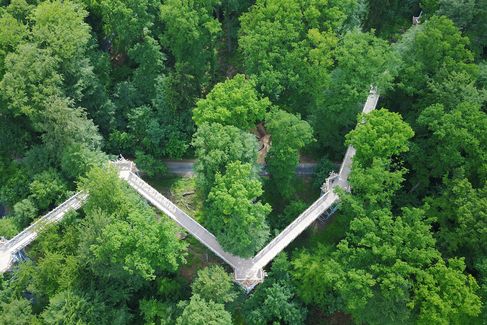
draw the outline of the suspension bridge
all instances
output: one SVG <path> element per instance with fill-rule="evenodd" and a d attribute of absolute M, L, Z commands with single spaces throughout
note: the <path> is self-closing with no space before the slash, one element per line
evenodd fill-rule
<path fill-rule="evenodd" d="M 118 168 L 120 178 L 124 180 L 137 192 L 153 205 L 182 227 L 226 263 L 234 269 L 234 280 L 248 290 L 264 280 L 265 275 L 264 268 L 269 263 L 297 237 L 312 223 L 322 215 L 329 215 L 335 211 L 339 197 L 335 191 L 337 187 L 349 192 L 348 177 L 351 171 L 352 161 L 355 154 L 355 149 L 349 145 L 338 173 L 332 173 L 326 180 L 322 187 L 321 196 L 253 257 L 245 259 L 231 254 L 225 251 L 218 242 L 217 238 L 205 228 L 137 175 L 134 163 L 124 159 L 120 159 L 111 163 Z M 89 197 L 89 193 L 78 192 L 54 209 L 40 218 L 10 240 L 0 242 L 0 272 L 8 271 L 16 260 L 16 256 L 35 239 L 45 226 L 60 221 L 71 210 L 78 210 Z M 372 88 L 361 112 L 368 113 L 376 108 L 379 97 L 377 91 Z"/>

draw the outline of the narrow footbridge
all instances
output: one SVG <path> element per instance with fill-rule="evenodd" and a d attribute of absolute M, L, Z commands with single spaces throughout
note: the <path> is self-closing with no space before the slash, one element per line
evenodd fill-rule
<path fill-rule="evenodd" d="M 249 290 L 259 283 L 263 281 L 265 276 L 264 267 L 270 262 L 312 223 L 319 217 L 335 206 L 339 198 L 333 189 L 340 187 L 346 191 L 350 190 L 347 180 L 351 170 L 352 160 L 356 150 L 350 146 L 347 150 L 343 161 L 341 165 L 339 173 L 332 173 L 326 180 L 322 187 L 322 194 L 318 199 L 252 258 L 245 259 L 228 253 L 222 248 L 213 234 L 147 183 L 135 174 L 135 166 L 133 162 L 122 159 L 111 163 L 118 168 L 120 178 L 125 180 L 130 186 L 153 205 L 163 212 L 192 235 L 234 269 L 234 276 L 236 281 Z M 15 255 L 33 241 L 38 235 L 41 230 L 49 224 L 60 221 L 68 211 L 80 208 L 88 198 L 88 193 L 78 192 L 53 210 L 36 221 L 13 238 L 7 241 L 0 242 L 0 273 L 8 270 L 15 260 Z M 367 113 L 375 109 L 379 98 L 376 90 L 372 89 L 363 108 L 362 112 Z"/>

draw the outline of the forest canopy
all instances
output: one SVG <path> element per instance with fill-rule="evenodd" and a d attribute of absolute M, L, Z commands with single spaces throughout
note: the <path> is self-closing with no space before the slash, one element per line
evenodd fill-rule
<path fill-rule="evenodd" d="M 16 255 L 17 262 L 0 277 L 0 324 L 483 324 L 487 324 L 487 56 L 487 2 L 483 0 L 313 0 L 0 0 L 0 238 L 0 248 L 18 233 L 80 191 L 90 194 L 82 208 L 67 213 L 61 221 L 44 227 L 35 241 Z M 336 189 L 340 201 L 329 218 L 320 218 L 267 266 L 265 281 L 247 292 L 235 282 L 231 267 L 139 195 L 108 162 L 122 156 L 135 162 L 140 176 L 207 228 L 225 251 L 242 258 L 251 258 L 320 196 L 320 188 L 332 171 L 337 171 L 349 145 L 356 149 L 346 191 Z M 376 110 L 360 114 L 371 89 L 381 95 Z M 170 164 L 191 165 L 188 175 L 172 176 Z M 312 165 L 313 173 L 302 172 Z"/>

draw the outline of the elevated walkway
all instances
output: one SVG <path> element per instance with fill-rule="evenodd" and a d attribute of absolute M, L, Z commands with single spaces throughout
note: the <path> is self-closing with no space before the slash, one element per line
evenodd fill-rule
<path fill-rule="evenodd" d="M 312 223 L 323 214 L 331 214 L 335 209 L 339 198 L 334 190 L 337 186 L 349 192 L 348 177 L 351 171 L 352 160 L 356 150 L 350 146 L 346 153 L 338 174 L 332 174 L 327 179 L 322 188 L 322 195 L 258 253 L 252 258 L 245 259 L 231 254 L 223 250 L 215 236 L 151 186 L 135 174 L 136 169 L 133 162 L 121 159 L 112 163 L 119 169 L 119 177 L 125 180 L 131 187 L 152 204 L 163 212 L 192 235 L 234 269 L 234 279 L 248 290 L 252 289 L 255 285 L 263 281 L 265 276 L 264 267 L 270 262 Z M 59 221 L 71 210 L 75 210 L 81 207 L 88 197 L 88 193 L 80 192 L 74 195 L 50 212 L 39 219 L 16 236 L 8 241 L 0 242 L 0 272 L 5 272 L 12 266 L 13 256 L 32 242 L 46 225 Z M 376 91 L 372 89 L 363 108 L 363 113 L 367 113 L 376 108 L 379 97 Z"/>
<path fill-rule="evenodd" d="M 59 221 L 71 210 L 78 210 L 84 203 L 88 196 L 86 193 L 79 192 L 67 199 L 67 200 L 45 215 L 37 220 L 13 238 L 7 241 L 0 242 L 0 272 L 4 272 L 9 269 L 13 261 L 13 256 L 27 246 L 36 239 L 39 233 L 48 225 Z"/>

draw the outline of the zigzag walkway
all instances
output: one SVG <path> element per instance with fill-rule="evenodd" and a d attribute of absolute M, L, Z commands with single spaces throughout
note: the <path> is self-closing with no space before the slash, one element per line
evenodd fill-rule
<path fill-rule="evenodd" d="M 252 258 L 244 259 L 224 251 L 214 235 L 135 174 L 135 166 L 132 161 L 120 160 L 112 163 L 119 169 L 119 177 L 123 179 L 143 197 L 185 229 L 235 270 L 234 275 L 236 281 L 249 290 L 264 280 L 265 273 L 262 269 L 308 227 L 314 221 L 337 203 L 339 196 L 334 192 L 334 188 L 338 186 L 348 191 L 349 187 L 347 180 L 351 170 L 352 159 L 355 154 L 355 149 L 350 146 L 347 151 L 338 174 L 333 174 L 328 177 L 322 188 L 322 195 L 316 201 Z M 75 210 L 81 207 L 88 197 L 87 193 L 79 192 L 74 195 L 50 212 L 35 222 L 13 238 L 0 244 L 0 272 L 5 272 L 10 268 L 14 260 L 14 256 L 33 241 L 46 225 L 60 221 L 69 210 Z M 363 108 L 362 112 L 367 113 L 376 108 L 379 97 L 375 89 L 372 89 Z"/>

